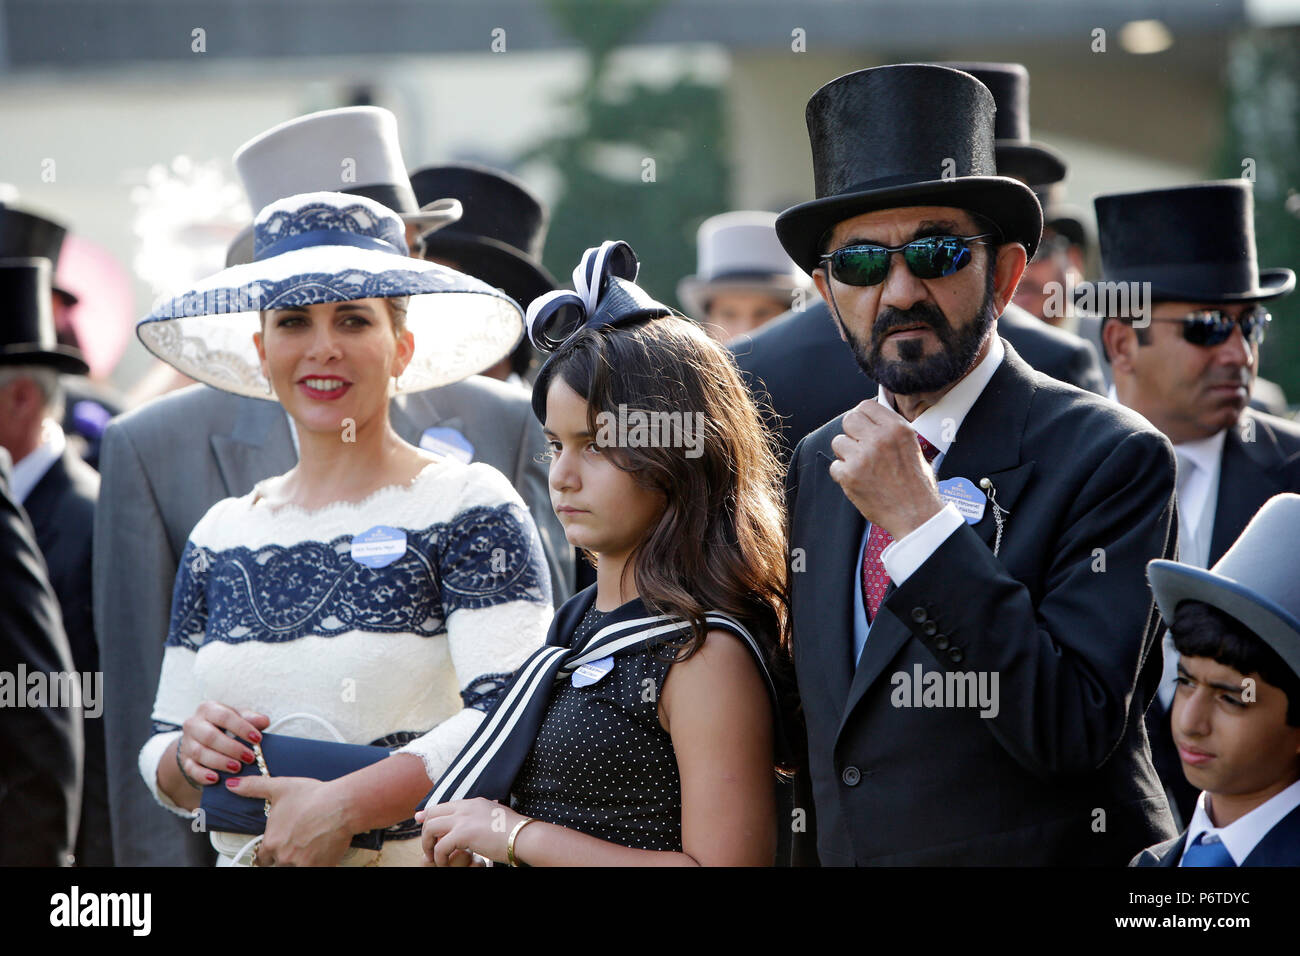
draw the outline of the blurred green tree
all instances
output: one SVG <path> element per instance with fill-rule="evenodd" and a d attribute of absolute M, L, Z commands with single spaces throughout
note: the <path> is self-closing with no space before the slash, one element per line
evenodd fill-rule
<path fill-rule="evenodd" d="M 727 209 L 725 121 L 721 88 L 690 75 L 681 75 L 666 85 L 651 85 L 611 69 L 611 54 L 666 4 L 665 0 L 547 0 L 547 7 L 558 24 L 584 48 L 588 66 L 581 86 L 565 98 L 575 122 L 524 152 L 516 161 L 521 165 L 539 162 L 552 167 L 562 183 L 553 208 L 543 262 L 564 283 L 585 249 L 609 238 L 628 240 L 642 261 L 640 283 L 661 301 L 676 306 L 676 280 L 695 271 L 695 230 L 704 218 Z"/>
<path fill-rule="evenodd" d="M 1223 143 L 1213 167 L 1213 174 L 1224 178 L 1242 176 L 1254 179 L 1257 246 L 1261 266 L 1300 268 L 1300 106 L 1300 27 L 1246 31 L 1235 38 L 1230 46 L 1225 81 L 1225 118 Z M 1281 385 L 1293 407 L 1300 401 L 1300 294 L 1295 293 L 1269 304 L 1274 320 L 1261 352 L 1261 374 Z"/>

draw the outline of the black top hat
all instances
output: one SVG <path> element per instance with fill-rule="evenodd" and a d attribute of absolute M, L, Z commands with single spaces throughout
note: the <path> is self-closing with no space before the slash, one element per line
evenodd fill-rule
<path fill-rule="evenodd" d="M 78 350 L 57 343 L 50 302 L 52 264 L 48 258 L 0 258 L 0 366 L 37 365 L 49 367 L 63 373 L 85 375 L 90 370 Z"/>
<path fill-rule="evenodd" d="M 994 98 L 988 89 L 971 75 L 946 67 L 918 63 L 870 68 L 843 76 L 820 88 L 807 103 L 806 116 L 813 159 L 816 199 L 787 209 L 777 220 L 777 232 L 786 250 L 800 267 L 810 273 L 819 265 L 823 235 L 837 223 L 863 213 L 890 208 L 933 205 L 961 208 L 991 220 L 1001 231 L 1005 241 L 1018 241 L 1032 256 L 1041 235 L 1042 213 L 1034 193 L 1018 180 L 998 175 L 994 151 Z"/>
<path fill-rule="evenodd" d="M 501 289 L 524 305 L 558 285 L 540 262 L 549 216 L 540 199 L 519 180 L 495 169 L 467 162 L 422 168 L 409 174 L 418 201 L 422 206 L 441 198 L 455 198 L 462 203 L 461 219 L 423 237 L 426 258 L 451 260 L 462 271 Z"/>
<path fill-rule="evenodd" d="M 1295 273 L 1288 268 L 1258 269 L 1254 231 L 1253 194 L 1247 181 L 1235 179 L 1162 189 L 1101 195 L 1094 198 L 1104 281 L 1115 282 L 1151 282 L 1151 300 L 1223 303 L 1279 298 L 1294 289 Z"/>
<path fill-rule="evenodd" d="M 49 259 L 53 269 L 57 270 L 59 258 L 66 235 L 66 228 L 60 224 L 33 213 L 0 204 L 0 258 L 18 258 L 39 257 Z M 53 290 L 65 298 L 69 304 L 75 304 L 79 298 L 67 290 L 53 284 Z"/>
<path fill-rule="evenodd" d="M 1029 131 L 1029 73 L 1023 65 L 1014 63 L 974 63 L 952 62 L 943 65 L 969 73 L 985 85 L 993 95 L 996 106 L 995 127 L 995 154 L 999 174 L 1020 179 L 1031 186 L 1045 186 L 1065 179 L 1067 166 L 1060 153 L 1042 144 L 1031 141 Z"/>
<path fill-rule="evenodd" d="M 1067 238 L 1070 243 L 1089 249 L 1092 243 L 1090 228 L 1083 210 L 1057 198 L 1057 190 L 1052 188 L 1036 188 L 1035 192 L 1044 211 L 1044 232 L 1050 229 L 1056 233 Z"/>

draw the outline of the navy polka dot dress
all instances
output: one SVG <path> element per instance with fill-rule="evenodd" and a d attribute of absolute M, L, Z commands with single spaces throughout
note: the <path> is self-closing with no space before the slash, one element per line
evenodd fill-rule
<path fill-rule="evenodd" d="M 514 808 L 521 813 L 627 847 L 659 851 L 681 851 L 681 786 L 672 740 L 658 720 L 659 693 L 682 642 L 680 635 L 673 643 L 642 646 L 614 655 L 614 668 L 594 684 L 576 688 L 568 678 L 555 686 L 534 744 L 517 775 L 512 791 Z M 604 616 L 593 604 L 579 623 L 572 645 L 578 646 L 599 629 Z"/>

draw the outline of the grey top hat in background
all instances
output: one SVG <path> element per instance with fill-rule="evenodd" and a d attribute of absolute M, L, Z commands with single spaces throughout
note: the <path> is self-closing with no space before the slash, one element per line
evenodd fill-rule
<path fill-rule="evenodd" d="M 62 373 L 84 375 L 88 373 L 88 366 L 77 349 L 58 343 L 51 308 L 51 279 L 53 268 L 50 260 L 44 257 L 0 258 L 0 366 L 44 366 Z"/>
<path fill-rule="evenodd" d="M 1300 495 L 1288 493 L 1269 498 L 1232 546 L 1209 571 L 1169 560 L 1152 560 L 1146 571 L 1164 622 L 1172 622 L 1179 604 L 1185 600 L 1201 601 L 1234 618 L 1265 641 L 1296 674 L 1300 676 L 1300 573 L 1297 568 L 1295 543 L 1300 536 Z"/>
<path fill-rule="evenodd" d="M 988 88 L 966 72 L 928 64 L 902 64 L 862 70 L 831 81 L 814 93 L 805 109 L 813 161 L 816 199 L 785 210 L 777 219 L 777 232 L 790 257 L 808 274 L 818 267 L 822 239 L 836 223 L 870 211 L 911 206 L 939 206 L 960 208 L 981 215 L 996 225 L 1005 241 L 1020 242 L 1032 257 L 1042 233 L 1042 212 L 1035 194 L 1021 181 L 999 174 L 995 160 L 994 99 Z"/>
<path fill-rule="evenodd" d="M 687 313 L 698 319 L 706 314 L 710 298 L 719 291 L 738 291 L 762 293 L 790 304 L 797 289 L 805 284 L 802 274 L 781 245 L 775 229 L 777 214 L 763 211 L 733 211 L 710 217 L 701 224 L 697 233 L 697 273 L 682 279 L 677 286 L 678 297 Z"/>
<path fill-rule="evenodd" d="M 389 110 L 372 106 L 355 106 L 321 111 L 290 119 L 250 139 L 236 150 L 233 162 L 255 214 L 271 203 L 292 195 L 321 191 L 336 191 L 375 200 L 396 212 L 404 222 L 426 232 L 457 221 L 461 214 L 460 203 L 437 201 L 422 209 L 416 200 L 402 156 L 396 118 Z M 251 224 L 233 241 L 228 252 L 227 265 L 252 261 Z"/>
<path fill-rule="evenodd" d="M 1270 299 L 1288 294 L 1295 287 L 1295 274 L 1290 268 L 1259 269 L 1255 241 L 1253 192 L 1248 181 L 1234 179 L 1159 189 L 1106 194 L 1094 198 L 1104 281 L 1151 283 L 1151 300 L 1223 303 Z"/>

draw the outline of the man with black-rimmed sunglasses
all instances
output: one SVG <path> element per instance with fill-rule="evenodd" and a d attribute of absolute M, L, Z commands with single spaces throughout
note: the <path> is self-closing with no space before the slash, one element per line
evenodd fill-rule
<path fill-rule="evenodd" d="M 1266 304 L 1293 291 L 1296 275 L 1288 268 L 1259 269 L 1254 234 L 1252 189 L 1244 179 L 1096 196 L 1104 282 L 1130 284 L 1141 305 L 1104 315 L 1102 337 L 1113 371 L 1116 400 L 1142 414 L 1173 442 L 1178 461 L 1179 561 L 1203 569 L 1217 562 L 1263 504 L 1278 493 L 1300 491 L 1300 426 L 1248 407 L 1270 318 Z M 1197 792 L 1184 778 L 1169 730 L 1169 708 L 1173 697 L 1177 655 L 1167 639 L 1165 671 L 1158 696 L 1147 717 L 1156 767 L 1186 823 L 1194 808 Z M 1100 282 L 1094 302 L 1123 301 L 1123 296 L 1103 295 Z"/>
<path fill-rule="evenodd" d="M 791 645 L 807 733 L 810 800 L 819 860 L 823 865 L 1123 865 L 1150 834 L 1174 835 L 1172 818 L 1150 762 L 1142 720 L 1159 676 L 1156 620 L 1143 572 L 1149 559 L 1173 554 L 1174 463 L 1169 441 L 1137 415 L 1031 369 L 995 326 L 1040 238 L 1043 213 L 1031 189 L 995 167 L 994 97 L 973 75 L 946 67 L 911 64 L 860 71 L 832 81 L 814 94 L 807 107 L 817 198 L 782 212 L 776 230 L 787 252 L 814 280 L 861 369 L 881 386 L 879 394 L 808 434 L 794 451 L 787 479 L 790 538 Z"/>

